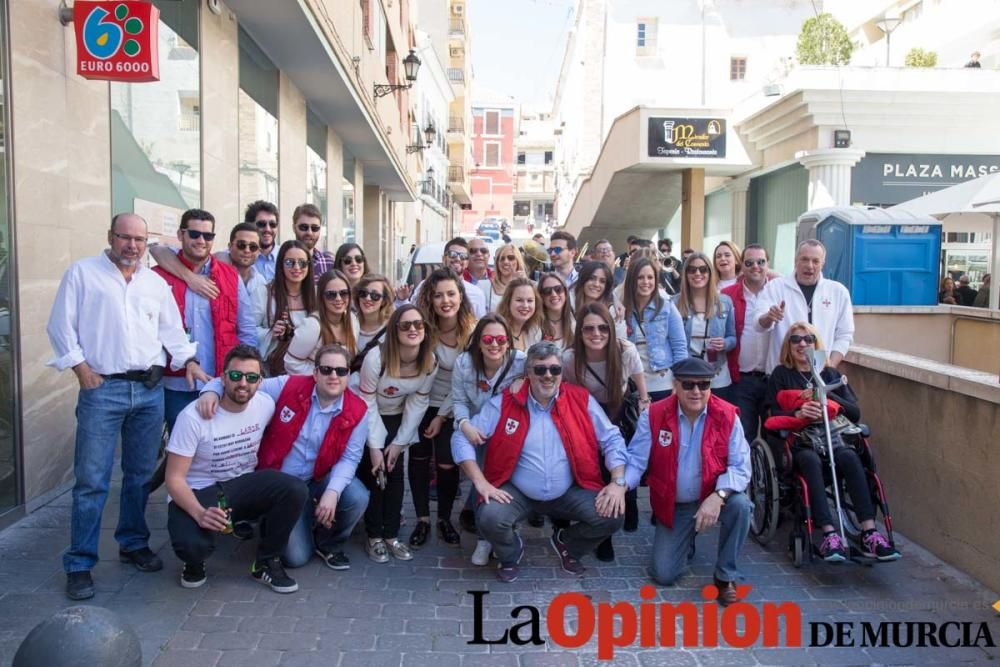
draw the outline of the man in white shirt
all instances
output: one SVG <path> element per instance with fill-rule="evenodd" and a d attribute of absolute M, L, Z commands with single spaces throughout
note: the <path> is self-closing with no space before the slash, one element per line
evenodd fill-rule
<path fill-rule="evenodd" d="M 184 563 L 180 584 L 186 588 L 198 588 L 206 582 L 205 561 L 213 551 L 216 533 L 229 534 L 234 521 L 260 520 L 261 528 L 256 557 L 250 571 L 251 577 L 281 594 L 298 591 L 297 583 L 285 571 L 280 557 L 308 496 L 305 482 L 273 468 L 256 470 L 260 446 L 265 430 L 275 411 L 274 399 L 266 393 L 257 391 L 262 377 L 262 360 L 255 347 L 240 344 L 226 355 L 223 376 L 223 395 L 212 418 L 206 421 L 199 415 L 197 403 L 189 404 L 178 416 L 167 447 L 168 456 L 166 486 L 171 499 L 168 505 L 168 530 L 175 553 Z"/>
<path fill-rule="evenodd" d="M 97 256 L 77 261 L 63 274 L 46 330 L 56 357 L 47 364 L 61 371 L 72 367 L 80 386 L 77 408 L 71 543 L 63 558 L 67 579 L 67 595 L 76 601 L 93 597 L 94 589 L 90 571 L 97 562 L 101 517 L 107 497 L 116 448 L 121 437 L 123 479 L 120 500 L 120 516 L 116 533 L 120 559 L 146 572 L 162 569 L 162 562 L 148 547 L 149 530 L 144 517 L 150 482 L 156 463 L 164 416 L 164 392 L 160 380 L 165 362 L 164 347 L 171 356 L 172 370 L 185 370 L 188 384 L 193 388 L 195 380 L 210 380 L 195 360 L 197 346 L 188 340 L 169 286 L 163 279 L 141 264 L 147 241 L 147 227 L 143 218 L 126 212 L 113 217 L 108 235 L 109 248 Z"/>
<path fill-rule="evenodd" d="M 826 253 L 824 245 L 819 240 L 809 239 L 799 245 L 796 253 L 794 274 L 770 281 L 759 297 L 753 319 L 761 331 L 771 331 L 766 364 L 768 374 L 777 365 L 783 339 L 793 323 L 803 321 L 811 323 L 818 329 L 824 346 L 830 351 L 830 364 L 835 367 L 843 360 L 853 340 L 854 330 L 853 308 L 849 292 L 841 283 L 823 278 L 822 274 Z"/>
<path fill-rule="evenodd" d="M 488 267 L 490 256 L 490 248 L 483 239 L 477 237 L 471 239 L 468 243 L 469 258 L 468 267 L 463 276 L 464 281 L 474 284 L 487 295 L 492 289 L 492 270 Z"/>

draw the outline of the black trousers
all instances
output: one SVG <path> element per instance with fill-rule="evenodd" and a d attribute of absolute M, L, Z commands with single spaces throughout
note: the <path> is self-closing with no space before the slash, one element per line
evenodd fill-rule
<path fill-rule="evenodd" d="M 223 490 L 232 513 L 232 521 L 248 521 L 259 520 L 260 536 L 257 551 L 257 560 L 264 560 L 280 555 L 285 548 L 289 535 L 299 516 L 308 494 L 307 483 L 274 469 L 256 471 L 194 491 L 196 498 L 206 507 L 217 505 L 218 491 Z M 168 506 L 168 530 L 174 552 L 185 563 L 203 563 L 214 551 L 216 532 L 201 528 L 195 519 L 175 503 L 171 501 Z"/>
<path fill-rule="evenodd" d="M 380 489 L 372 472 L 372 465 L 369 448 L 366 446 L 357 471 L 357 476 L 370 492 L 369 502 L 364 515 L 366 533 L 370 539 L 380 538 L 390 540 L 398 537 L 400 526 L 400 516 L 404 493 L 403 471 L 404 455 L 400 455 L 393 470 L 386 473 L 387 480 L 386 489 Z M 386 446 L 394 439 L 401 425 L 403 414 L 398 415 L 386 415 L 380 416 L 387 431 Z"/>
<path fill-rule="evenodd" d="M 757 437 L 761 419 L 765 417 L 764 412 L 764 406 L 767 388 L 767 381 L 765 377 L 758 375 L 741 374 L 739 382 L 731 384 L 730 401 L 740 409 L 740 418 L 746 440 L 751 443 Z"/>
<path fill-rule="evenodd" d="M 437 477 L 437 506 L 439 519 L 450 519 L 459 483 L 459 470 L 454 464 L 450 445 L 453 432 L 453 419 L 446 419 L 438 435 L 433 438 L 424 437 L 423 432 L 438 414 L 438 407 L 429 407 L 419 427 L 420 441 L 410 447 L 408 454 L 408 475 L 416 516 L 421 517 L 430 517 L 429 497 L 432 455 L 435 462 Z M 451 467 L 442 469 L 442 465 Z"/>
<path fill-rule="evenodd" d="M 829 462 L 823 459 L 811 448 L 796 446 L 791 450 L 795 466 L 805 479 L 809 487 L 809 497 L 813 522 L 818 527 L 825 525 L 836 525 L 826 496 L 824 472 L 829 470 Z M 876 517 L 870 490 L 862 463 L 856 451 L 849 446 L 842 446 L 834 450 L 837 474 L 844 482 L 851 499 L 854 511 L 859 521 L 871 520 Z"/>

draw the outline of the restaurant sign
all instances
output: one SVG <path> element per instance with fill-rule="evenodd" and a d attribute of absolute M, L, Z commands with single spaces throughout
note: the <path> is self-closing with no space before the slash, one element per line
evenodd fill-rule
<path fill-rule="evenodd" d="M 77 74 L 88 79 L 128 82 L 150 82 L 159 80 L 158 63 L 158 43 L 159 9 L 150 2 L 130 0 L 102 1 L 77 0 L 73 7 L 73 17 L 77 49 Z"/>
<path fill-rule="evenodd" d="M 726 120 L 719 118 L 681 118 L 649 117 L 648 122 L 648 157 L 686 158 L 725 158 L 726 140 L 725 134 Z"/>
<path fill-rule="evenodd" d="M 868 153 L 852 170 L 851 203 L 878 205 L 895 205 L 959 183 L 1000 171 L 1000 155 L 914 154 L 888 154 Z"/>

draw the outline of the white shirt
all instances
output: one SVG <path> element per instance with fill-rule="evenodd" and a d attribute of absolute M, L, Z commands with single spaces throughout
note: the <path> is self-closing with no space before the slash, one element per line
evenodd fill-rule
<path fill-rule="evenodd" d="M 740 351 L 738 361 L 738 368 L 741 373 L 752 372 L 761 372 L 768 373 L 773 369 L 766 366 L 768 347 L 771 332 L 763 332 L 754 322 L 754 314 L 757 310 L 758 301 L 763 291 L 754 294 L 744 285 L 742 289 L 746 304 L 742 334 L 740 340 Z"/>
<path fill-rule="evenodd" d="M 167 282 L 150 269 L 139 266 L 129 282 L 104 252 L 97 256 L 80 260 L 71 265 L 61 280 L 46 329 L 56 356 L 46 364 L 61 371 L 86 361 L 97 374 L 105 375 L 148 369 L 152 366 L 165 364 L 164 348 L 172 355 L 171 368 L 181 370 L 185 362 L 196 355 L 197 345 L 186 336 L 177 305 Z"/>
<path fill-rule="evenodd" d="M 403 415 L 401 424 L 392 442 L 386 443 L 388 433 L 382 418 L 370 419 L 367 446 L 374 449 L 382 449 L 387 445 L 398 445 L 405 448 L 419 440 L 418 428 L 429 405 L 430 394 L 437 372 L 437 365 L 430 373 L 408 378 L 391 377 L 382 366 L 381 347 L 375 347 L 366 355 L 360 374 L 360 395 L 366 402 L 369 414 L 382 416 Z"/>

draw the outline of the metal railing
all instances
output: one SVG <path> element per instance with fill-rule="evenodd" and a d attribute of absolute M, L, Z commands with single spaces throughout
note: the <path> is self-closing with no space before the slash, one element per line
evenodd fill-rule
<path fill-rule="evenodd" d="M 453 35 L 465 35 L 465 19 L 453 17 L 449 19 L 449 33 Z"/>
<path fill-rule="evenodd" d="M 447 73 L 449 81 L 460 83 L 464 83 L 465 80 L 464 71 L 462 68 L 448 68 Z"/>
<path fill-rule="evenodd" d="M 456 132 L 460 133 L 464 132 L 464 118 L 455 116 L 450 116 L 448 124 L 448 132 Z"/>
<path fill-rule="evenodd" d="M 449 166 L 448 171 L 448 182 L 452 183 L 455 182 L 460 182 L 464 181 L 464 168 L 461 166 Z"/>

